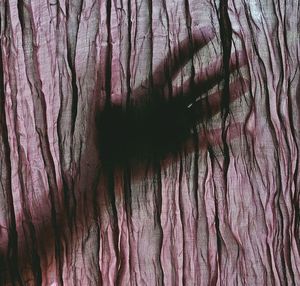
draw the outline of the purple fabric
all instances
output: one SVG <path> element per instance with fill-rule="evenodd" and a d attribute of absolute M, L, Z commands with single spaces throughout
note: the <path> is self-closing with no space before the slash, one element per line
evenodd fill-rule
<path fill-rule="evenodd" d="M 299 138 L 299 1 L 259 0 L 230 1 L 188 0 L 164 1 L 17 0 L 0 0 L 0 119 L 0 285 L 280 285 L 300 285 Z"/>

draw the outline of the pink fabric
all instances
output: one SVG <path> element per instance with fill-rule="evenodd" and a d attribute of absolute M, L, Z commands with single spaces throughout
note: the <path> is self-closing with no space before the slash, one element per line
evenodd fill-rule
<path fill-rule="evenodd" d="M 0 203 L 0 285 L 296 285 L 300 284 L 299 181 L 299 1 L 195 1 L 90 1 L 74 0 L 70 1 L 0 0 L 1 54 Z M 137 105 L 148 100 L 151 85 L 164 92 L 165 98 L 171 94 L 188 93 L 191 78 L 210 108 L 203 109 L 204 123 L 198 124 L 196 135 L 189 137 L 178 154 L 164 156 L 153 164 L 141 163 L 128 167 L 120 166 L 107 170 L 101 158 L 101 133 L 98 129 L 96 118 L 103 110 L 108 98 L 113 106 L 126 106 L 129 100 Z M 228 105 L 222 101 L 226 96 L 226 87 L 229 91 Z M 193 56 L 188 53 L 189 49 L 197 50 Z M 167 76 L 177 69 L 173 79 Z M 212 76 L 213 88 L 207 82 Z"/>

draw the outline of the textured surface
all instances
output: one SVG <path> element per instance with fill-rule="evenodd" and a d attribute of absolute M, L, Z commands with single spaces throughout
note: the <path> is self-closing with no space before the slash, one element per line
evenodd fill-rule
<path fill-rule="evenodd" d="M 299 109 L 299 1 L 265 0 L 224 1 L 174 0 L 115 0 L 1 0 L 0 5 L 0 222 L 0 285 L 296 285 L 300 285 Z M 169 113 L 164 109 L 150 109 L 146 118 L 147 107 L 162 101 L 166 104 L 172 98 L 180 97 L 197 116 L 183 131 L 190 130 L 190 134 L 184 136 L 169 151 L 170 139 L 181 127 L 181 119 L 172 124 L 177 107 Z M 126 121 L 123 114 L 129 107 L 135 115 Z M 155 148 L 161 143 L 163 152 L 153 153 L 153 141 Z"/>

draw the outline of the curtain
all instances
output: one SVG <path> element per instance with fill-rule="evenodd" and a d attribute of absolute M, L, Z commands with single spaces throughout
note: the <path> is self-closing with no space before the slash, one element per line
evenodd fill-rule
<path fill-rule="evenodd" d="M 299 3 L 295 0 L 218 0 L 135 0 L 1 0 L 0 5 L 0 227 L 0 285 L 298 285 L 300 281 L 299 128 Z"/>

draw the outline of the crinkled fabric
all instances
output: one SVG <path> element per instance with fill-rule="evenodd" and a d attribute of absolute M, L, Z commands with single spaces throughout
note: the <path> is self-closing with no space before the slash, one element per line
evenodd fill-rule
<path fill-rule="evenodd" d="M 0 8 L 0 285 L 7 285 L 240 285 L 300 285 L 300 269 L 299 82 L 299 1 L 267 0 L 220 1 L 198 0 L 124 0 L 120 1 L 80 0 L 1 0 Z"/>

